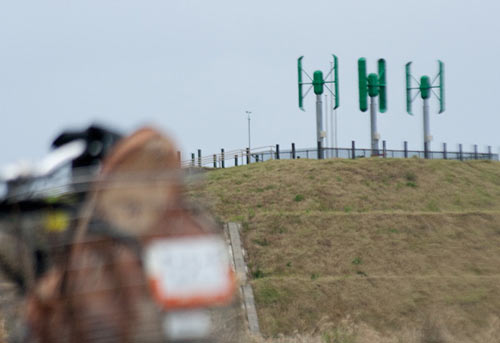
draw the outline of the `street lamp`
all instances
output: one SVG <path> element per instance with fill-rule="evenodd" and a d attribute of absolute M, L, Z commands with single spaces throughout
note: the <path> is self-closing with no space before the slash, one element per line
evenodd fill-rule
<path fill-rule="evenodd" d="M 250 115 L 252 112 L 247 110 L 247 111 L 244 112 L 247 114 L 248 122 L 248 147 L 250 151 L 251 148 L 251 142 L 250 125 Z"/>

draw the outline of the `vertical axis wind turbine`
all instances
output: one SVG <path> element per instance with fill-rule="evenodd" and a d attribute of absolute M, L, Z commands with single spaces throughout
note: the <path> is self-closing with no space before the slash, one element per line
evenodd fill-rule
<path fill-rule="evenodd" d="M 319 70 L 314 71 L 312 79 L 302 68 L 302 60 L 304 56 L 298 57 L 298 90 L 299 108 L 304 111 L 303 104 L 303 100 L 312 88 L 316 96 L 316 132 L 317 136 L 318 158 L 323 159 L 323 147 L 325 147 L 324 140 L 326 134 L 323 128 L 322 103 L 321 99 L 325 87 L 335 99 L 335 109 L 339 108 L 339 96 L 338 59 L 336 55 L 333 55 L 333 66 L 326 77 L 323 77 L 323 72 Z M 307 76 L 311 82 L 303 82 L 303 73 Z M 311 85 L 304 94 L 303 90 L 303 85 Z M 334 84 L 334 92 L 326 85 L 330 83 Z M 333 74 L 334 78 L 334 81 L 325 81 Z"/>
<path fill-rule="evenodd" d="M 430 133 L 429 104 L 429 100 L 433 93 L 440 102 L 440 108 L 439 115 L 445 111 L 444 73 L 444 63 L 438 59 L 439 71 L 432 81 L 428 76 L 422 76 L 419 82 L 411 73 L 411 66 L 412 62 L 408 62 L 406 65 L 406 87 L 407 109 L 408 114 L 413 115 L 412 110 L 412 103 L 420 93 L 423 102 L 423 118 L 424 140 L 424 157 L 429 159 L 430 145 L 432 138 Z M 418 87 L 412 87 L 412 79 L 418 84 Z M 433 88 L 437 88 L 440 90 L 439 95 L 434 92 Z M 439 85 L 435 86 L 434 83 L 439 79 Z M 415 95 L 412 94 L 414 90 L 418 90 Z"/>
<path fill-rule="evenodd" d="M 367 75 L 366 70 L 366 59 L 361 57 L 358 61 L 359 89 L 359 99 L 360 109 L 362 112 L 366 112 L 368 108 L 367 98 L 370 97 L 370 112 L 371 134 L 371 144 L 372 156 L 376 156 L 379 155 L 379 145 L 380 135 L 377 131 L 377 103 L 376 98 L 379 97 L 379 110 L 381 113 L 385 113 L 387 109 L 386 70 L 386 63 L 384 59 L 378 59 L 378 75 L 374 73 Z"/>

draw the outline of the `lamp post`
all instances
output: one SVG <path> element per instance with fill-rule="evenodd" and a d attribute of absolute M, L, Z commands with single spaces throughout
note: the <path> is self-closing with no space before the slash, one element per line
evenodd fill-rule
<path fill-rule="evenodd" d="M 249 111 L 245 111 L 246 115 L 247 113 L 248 125 L 248 145 L 249 151 L 251 148 L 251 139 L 250 122 L 250 114 L 253 112 Z"/>

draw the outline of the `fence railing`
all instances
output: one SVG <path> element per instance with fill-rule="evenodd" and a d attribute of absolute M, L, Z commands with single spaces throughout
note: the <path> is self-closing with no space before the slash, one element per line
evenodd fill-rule
<path fill-rule="evenodd" d="M 402 149 L 404 150 L 380 149 L 374 152 L 372 149 L 356 148 L 354 141 L 351 148 L 319 148 L 296 149 L 292 142 L 292 149 L 281 150 L 279 145 L 261 147 L 249 150 L 248 148 L 228 151 L 221 149 L 221 153 L 202 157 L 200 149 L 197 155 L 191 153 L 191 159 L 182 161 L 181 164 L 184 167 L 197 167 L 224 168 L 277 159 L 318 159 L 318 157 L 328 159 L 335 158 L 352 159 L 376 157 L 381 158 L 418 158 L 437 159 L 462 160 L 499 160 L 499 155 L 491 152 L 491 147 L 488 147 L 488 152 L 478 152 L 477 145 L 474 146 L 474 151 L 470 152 L 464 152 L 460 144 L 458 151 L 447 151 L 445 143 L 442 151 L 425 151 Z"/>
<path fill-rule="evenodd" d="M 265 147 L 260 147 L 249 150 L 248 148 L 244 149 L 239 149 L 227 151 L 221 148 L 221 153 L 203 156 L 202 157 L 201 150 L 197 150 L 197 154 L 192 153 L 190 159 L 181 161 L 181 167 L 202 167 L 223 168 L 227 166 L 236 166 L 255 162 L 255 160 L 251 161 L 253 157 L 262 153 L 274 153 L 274 150 L 272 146 L 263 146 Z"/>

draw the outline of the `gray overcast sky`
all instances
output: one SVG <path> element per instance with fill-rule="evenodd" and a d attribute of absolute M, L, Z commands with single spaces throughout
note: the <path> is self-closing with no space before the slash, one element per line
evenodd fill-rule
<path fill-rule="evenodd" d="M 314 146 L 315 138 L 314 100 L 311 93 L 306 102 L 306 113 L 297 108 L 296 59 L 303 54 L 306 70 L 328 69 L 331 53 L 337 54 L 340 60 L 339 146 L 348 146 L 353 139 L 361 147 L 369 147 L 369 114 L 358 111 L 357 58 L 367 57 L 370 72 L 375 71 L 377 58 L 385 57 L 388 67 L 388 113 L 379 116 L 379 132 L 390 148 L 401 149 L 403 140 L 408 140 L 411 148 L 422 148 L 421 100 L 414 104 L 414 118 L 405 113 L 404 64 L 413 59 L 415 76 L 437 73 L 437 58 L 446 62 L 447 111 L 437 116 L 437 100 L 432 103 L 431 129 L 434 149 L 446 141 L 451 148 L 462 142 L 467 149 L 476 142 L 482 150 L 487 145 L 500 146 L 498 108 L 500 47 L 498 37 L 500 30 L 500 2 L 496 0 L 421 0 L 417 1 L 391 0 L 368 1 L 222 0 L 154 0 L 0 1 L 0 126 L 1 164 L 22 158 L 39 158 L 47 151 L 50 140 L 64 128 L 83 126 L 96 121 L 127 131 L 147 122 L 156 125 L 174 136 L 186 154 L 202 147 L 204 154 L 245 147 L 248 143 L 245 110 L 252 110 L 252 146 L 296 143 L 298 147 Z"/>

